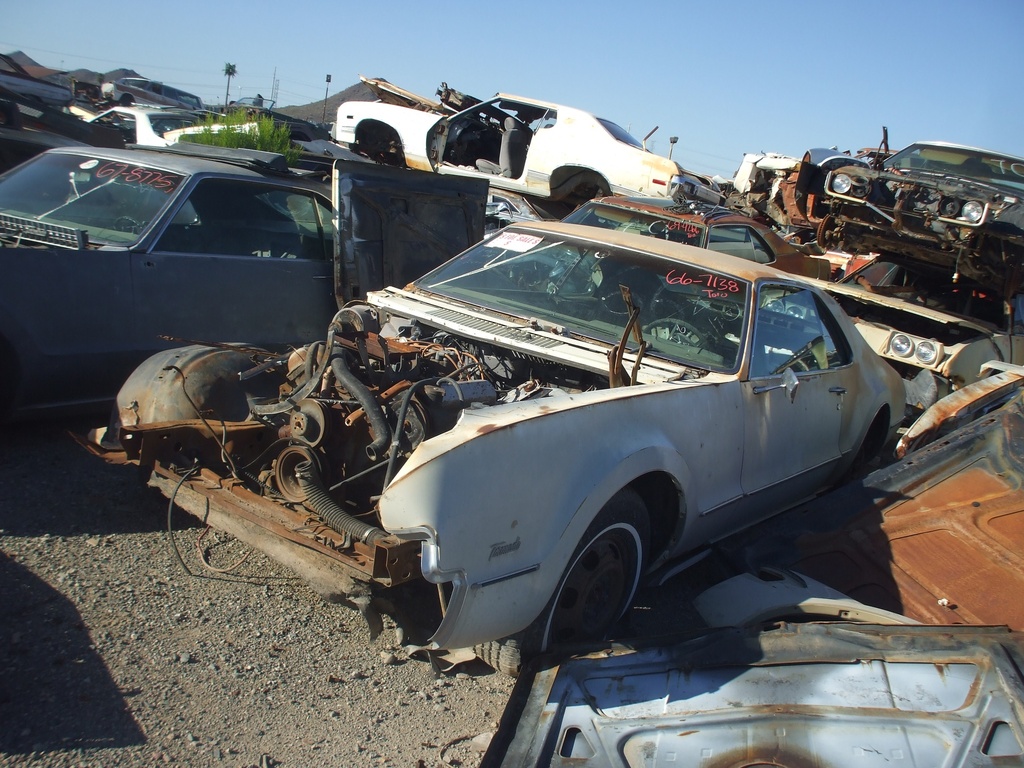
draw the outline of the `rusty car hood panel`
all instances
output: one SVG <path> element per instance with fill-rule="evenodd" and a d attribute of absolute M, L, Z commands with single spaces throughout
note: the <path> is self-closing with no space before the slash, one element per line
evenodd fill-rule
<path fill-rule="evenodd" d="M 725 550 L 741 570 L 756 571 L 764 565 L 801 572 L 859 601 L 930 623 L 1005 624 L 1016 630 L 1024 630 L 1024 488 L 1024 398 L 1018 395 L 1004 406 L 887 466 L 778 518 L 771 525 L 729 542 Z"/>
<path fill-rule="evenodd" d="M 843 296 L 859 302 L 895 309 L 922 317 L 934 322 L 949 325 L 958 325 L 986 335 L 993 333 L 993 328 L 986 324 L 966 317 L 935 309 L 902 299 L 867 291 L 862 288 L 839 283 L 818 281 L 819 285 L 834 296 Z"/>
<path fill-rule="evenodd" d="M 561 659 L 544 659 L 521 675 L 480 768 L 696 766 L 704 768 L 768 765 L 801 768 L 805 766 L 981 766 L 1018 764 L 1023 754 L 1021 713 L 1024 637 L 1005 628 L 854 625 L 825 623 L 745 629 L 725 628 L 639 646 L 615 645 Z"/>

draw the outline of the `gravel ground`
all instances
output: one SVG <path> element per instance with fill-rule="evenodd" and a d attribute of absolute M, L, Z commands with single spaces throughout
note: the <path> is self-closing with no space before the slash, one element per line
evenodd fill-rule
<path fill-rule="evenodd" d="M 205 531 L 179 510 L 172 517 L 173 535 L 168 533 L 167 501 L 141 483 L 134 468 L 113 466 L 88 453 L 69 436 L 93 424 L 51 424 L 8 427 L 0 433 L 0 765 L 65 768 L 128 766 L 396 766 L 416 768 L 477 765 L 505 706 L 515 681 L 475 661 L 445 673 L 404 651 L 392 623 L 373 641 L 362 617 L 350 608 L 326 603 L 288 571 L 223 534 Z M 643 592 L 629 618 L 630 633 L 661 632 L 692 623 L 686 595 L 670 586 Z M 199 537 L 215 567 L 241 564 L 226 575 L 205 569 L 197 554 Z"/>

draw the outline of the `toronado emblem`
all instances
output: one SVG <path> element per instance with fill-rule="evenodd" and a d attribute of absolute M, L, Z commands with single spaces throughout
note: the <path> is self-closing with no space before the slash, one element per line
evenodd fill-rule
<path fill-rule="evenodd" d="M 519 549 L 521 544 L 519 536 L 516 540 L 510 543 L 502 542 L 491 545 L 489 560 L 495 557 L 505 555 L 515 551 Z"/>

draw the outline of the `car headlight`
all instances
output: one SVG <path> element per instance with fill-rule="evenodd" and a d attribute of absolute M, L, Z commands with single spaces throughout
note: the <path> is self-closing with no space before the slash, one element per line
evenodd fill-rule
<path fill-rule="evenodd" d="M 982 218 L 984 214 L 984 205 L 977 201 L 967 201 L 964 205 L 961 211 L 961 217 L 968 222 L 974 224 L 978 223 Z"/>
<path fill-rule="evenodd" d="M 954 218 L 960 211 L 962 206 L 959 200 L 953 197 L 943 197 L 940 202 L 938 208 L 940 215 L 946 218 Z"/>
<path fill-rule="evenodd" d="M 939 352 L 937 345 L 931 341 L 925 340 L 918 343 L 916 347 L 916 358 L 924 365 L 930 366 L 937 360 Z"/>
<path fill-rule="evenodd" d="M 913 354 L 915 346 L 911 338 L 907 334 L 898 333 L 891 338 L 890 345 L 890 349 L 892 353 L 900 357 L 909 357 Z"/>
<path fill-rule="evenodd" d="M 833 176 L 831 183 L 832 190 L 839 194 L 847 194 L 853 186 L 853 181 L 849 175 L 840 173 Z"/>

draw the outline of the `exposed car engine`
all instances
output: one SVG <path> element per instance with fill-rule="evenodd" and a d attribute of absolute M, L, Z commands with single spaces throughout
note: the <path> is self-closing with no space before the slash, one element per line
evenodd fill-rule
<path fill-rule="evenodd" d="M 134 425 L 188 421 L 189 427 L 176 431 L 172 457 L 165 442 L 160 447 L 161 459 L 181 473 L 200 466 L 243 483 L 252 492 L 295 507 L 304 505 L 342 538 L 330 537 L 338 549 L 350 546 L 352 538 L 370 545 L 387 537 L 375 513 L 376 500 L 411 452 L 426 439 L 452 429 L 461 410 L 543 396 L 555 390 L 574 391 L 607 387 L 607 378 L 473 343 L 414 324 L 401 328 L 399 337 L 380 335 L 376 311 L 365 304 L 343 308 L 330 325 L 327 338 L 278 357 L 252 350 L 213 349 L 196 351 L 194 364 L 165 365 L 163 371 L 177 371 L 181 376 L 163 376 L 141 406 L 138 397 L 118 410 L 122 442 L 131 447 Z M 195 429 L 195 418 L 205 421 L 207 429 Z M 253 368 L 254 356 L 264 360 Z M 225 397 L 234 404 L 225 409 Z M 225 372 L 224 364 L 238 370 Z"/>

